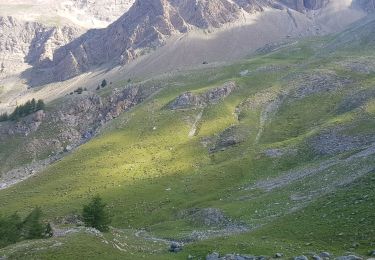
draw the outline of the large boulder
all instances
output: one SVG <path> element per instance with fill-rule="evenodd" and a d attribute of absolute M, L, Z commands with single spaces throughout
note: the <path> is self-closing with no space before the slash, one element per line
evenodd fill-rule
<path fill-rule="evenodd" d="M 176 253 L 180 252 L 180 250 L 181 252 L 183 248 L 182 244 L 176 242 L 172 242 L 170 245 L 169 250 L 169 252 Z"/>
<path fill-rule="evenodd" d="M 204 93 L 198 94 L 190 92 L 186 92 L 182 94 L 169 104 L 169 108 L 172 110 L 192 108 L 204 107 L 211 104 L 215 104 L 221 101 L 225 98 L 231 94 L 236 87 L 236 83 L 232 81 L 229 81 L 218 87 L 211 89 Z"/>
<path fill-rule="evenodd" d="M 306 256 L 302 255 L 300 256 L 295 257 L 292 259 L 297 260 L 308 260 L 308 258 Z"/>

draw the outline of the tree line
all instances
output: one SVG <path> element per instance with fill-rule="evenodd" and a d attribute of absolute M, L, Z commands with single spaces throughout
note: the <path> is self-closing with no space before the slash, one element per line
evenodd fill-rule
<path fill-rule="evenodd" d="M 0 217 L 0 248 L 24 240 L 28 239 L 32 239 L 47 238 L 53 235 L 51 226 L 49 223 L 45 224 L 41 222 L 41 217 L 42 213 L 41 209 L 37 207 L 28 215 L 23 219 L 16 213 L 10 216 L 4 217 Z"/>
<path fill-rule="evenodd" d="M 0 122 L 10 120 L 15 121 L 40 110 L 44 110 L 45 106 L 44 101 L 40 99 L 37 101 L 33 98 L 33 99 L 28 101 L 24 104 L 17 106 L 15 110 L 9 115 L 6 113 L 1 114 L 0 117 Z"/>

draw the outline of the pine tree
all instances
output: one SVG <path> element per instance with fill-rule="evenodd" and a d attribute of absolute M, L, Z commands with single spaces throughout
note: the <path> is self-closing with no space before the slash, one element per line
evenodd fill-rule
<path fill-rule="evenodd" d="M 31 101 L 31 111 L 33 112 L 37 111 L 37 104 L 35 99 L 33 98 Z"/>
<path fill-rule="evenodd" d="M 102 202 L 102 200 L 100 196 L 95 196 L 87 206 L 86 204 L 83 208 L 83 216 L 84 222 L 86 226 L 95 228 L 101 231 L 108 231 L 109 227 L 107 226 L 109 225 L 111 221 L 108 213 L 106 210 L 106 204 Z"/>
<path fill-rule="evenodd" d="M 106 85 L 107 87 L 107 83 L 106 79 L 103 79 L 102 84 L 101 82 L 101 86 L 103 89 Z"/>
<path fill-rule="evenodd" d="M 25 239 L 30 239 L 43 238 L 45 229 L 43 225 L 40 221 L 42 213 L 41 208 L 37 207 L 27 216 L 23 222 L 22 227 L 22 234 Z"/>
<path fill-rule="evenodd" d="M 36 110 L 34 111 L 44 110 L 45 109 L 45 105 L 43 101 L 44 100 L 39 99 L 36 105 Z"/>
<path fill-rule="evenodd" d="M 2 113 L 4 114 L 0 114 L 0 122 L 5 121 L 6 121 L 10 118 L 9 117 L 7 113 Z"/>

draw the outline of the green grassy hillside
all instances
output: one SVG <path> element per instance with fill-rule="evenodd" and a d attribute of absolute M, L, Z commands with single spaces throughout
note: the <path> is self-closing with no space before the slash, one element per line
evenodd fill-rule
<path fill-rule="evenodd" d="M 345 33 L 335 36 L 311 39 L 287 46 L 277 51 L 258 55 L 229 66 L 189 72 L 161 81 L 163 87 L 161 91 L 111 122 L 98 136 L 40 174 L 8 189 L 0 191 L 0 211 L 3 216 L 15 212 L 25 215 L 36 205 L 44 210 L 46 220 L 52 221 L 57 228 L 72 232 L 47 240 L 26 241 L 0 250 L 0 254 L 12 259 L 186 259 L 189 255 L 202 258 L 214 250 L 223 254 L 232 252 L 271 256 L 280 251 L 287 257 L 315 252 L 328 251 L 335 255 L 341 255 L 348 251 L 364 256 L 375 247 L 375 54 L 374 45 L 367 43 L 361 50 L 346 48 L 332 53 L 330 47 L 335 40 L 341 41 Z M 99 193 L 108 204 L 113 219 L 111 232 L 103 234 L 62 223 L 61 218 L 80 213 L 83 204 Z M 180 95 L 188 91 L 199 96 L 230 81 L 236 82 L 236 88 L 229 96 L 216 103 L 184 109 L 171 110 L 169 105 Z M 176 254 L 167 252 L 169 241 L 181 241 L 185 243 L 183 251 Z"/>

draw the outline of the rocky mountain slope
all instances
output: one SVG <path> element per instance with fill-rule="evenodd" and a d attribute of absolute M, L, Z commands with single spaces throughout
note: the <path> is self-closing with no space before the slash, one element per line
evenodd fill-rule
<path fill-rule="evenodd" d="M 52 59 L 54 51 L 70 42 L 83 32 L 82 29 L 69 26 L 57 27 L 50 27 L 37 22 L 26 22 L 9 16 L 7 17 L 0 17 L 0 56 L 1 64 L 0 77 L 4 78 L 11 75 L 16 75 L 26 69 L 28 65 L 39 64 Z"/>
<path fill-rule="evenodd" d="M 340 33 L 326 37 L 317 36 L 280 46 L 263 48 L 255 55 L 234 63 L 201 68 L 163 77 L 149 78 L 141 83 L 128 83 L 128 75 L 122 74 L 106 87 L 65 96 L 48 104 L 46 109 L 17 122 L 0 122 L 0 166 L 2 170 L 0 198 L 0 213 L 7 216 L 17 211 L 23 216 L 36 206 L 41 206 L 46 221 L 51 222 L 55 233 L 54 238 L 26 241 L 0 249 L 0 256 L 9 259 L 71 259 L 82 258 L 105 259 L 273 259 L 365 259 L 373 256 L 375 231 L 374 205 L 375 201 L 374 173 L 375 169 L 375 76 L 373 27 L 375 18 L 368 17 Z M 83 205 L 96 193 L 102 196 L 112 216 L 111 230 L 106 234 L 83 226 L 79 217 Z M 25 180 L 17 184 L 12 175 Z"/>
<path fill-rule="evenodd" d="M 105 64 L 109 66 L 126 64 L 151 50 L 166 44 L 167 40 L 174 35 L 181 35 L 196 30 L 203 30 L 223 28 L 224 25 L 235 24 L 239 27 L 245 26 L 249 22 L 250 24 L 255 22 L 245 17 L 256 17 L 256 13 L 268 13 L 274 10 L 272 15 L 274 20 L 285 15 L 289 16 L 289 20 L 272 24 L 277 30 L 285 33 L 284 37 L 290 36 L 321 34 L 337 30 L 337 25 L 328 26 L 316 17 L 312 19 L 307 15 L 297 14 L 312 11 L 325 9 L 331 4 L 339 1 L 328 1 L 272 1 L 268 0 L 260 1 L 236 1 L 220 0 L 208 1 L 202 0 L 197 2 L 191 1 L 183 1 L 149 0 L 147 1 L 136 1 L 129 11 L 106 29 L 89 32 L 81 37 L 57 50 L 54 54 L 53 62 L 45 66 L 36 66 L 34 70 L 38 71 L 53 67 L 48 73 L 53 75 L 54 80 L 60 81 L 65 80 Z M 354 10 L 352 14 L 347 12 L 345 21 L 339 21 L 342 27 L 360 17 Z M 262 25 L 259 21 L 259 27 L 254 33 L 267 34 L 266 30 L 262 31 Z M 280 40 L 280 36 L 275 33 L 274 41 Z M 345 3 L 340 2 L 339 6 L 349 8 Z M 330 18 L 336 20 L 332 16 L 337 14 L 332 13 Z M 308 31 L 316 26 L 317 30 Z M 263 45 L 269 40 L 262 40 Z M 320 31 L 320 27 L 326 27 Z M 296 28 L 290 29 L 291 25 Z M 319 17 L 323 15 L 314 14 Z"/>
<path fill-rule="evenodd" d="M 0 111 L 11 111 L 18 102 L 18 98 L 23 96 L 27 89 L 34 86 L 32 82 L 26 82 L 23 78 L 22 74 L 28 74 L 27 70 L 36 64 L 45 64 L 52 60 L 55 50 L 65 45 L 84 33 L 89 29 L 106 27 L 129 9 L 133 2 L 128 0 L 124 0 L 72 1 L 40 0 L 36 1 L 24 0 L 6 1 L 0 0 Z M 53 81 L 53 75 L 42 75 L 48 78 L 44 81 Z M 38 78 L 42 76 L 38 74 L 34 77 Z"/>
<path fill-rule="evenodd" d="M 53 99 L 70 92 L 55 91 L 51 94 L 49 90 L 60 88 L 61 82 L 87 72 L 106 73 L 115 66 L 120 66 L 122 71 L 132 77 L 142 77 L 146 75 L 177 71 L 199 66 L 203 63 L 230 62 L 243 58 L 267 44 L 278 43 L 313 35 L 320 35 L 342 30 L 349 24 L 365 16 L 364 10 L 371 11 L 371 0 L 340 1 L 336 0 L 325 1 L 291 0 L 245 0 L 230 1 L 226 0 L 204 1 L 166 1 L 154 0 L 133 2 L 124 0 L 108 1 L 60 1 L 46 0 L 34 2 L 21 0 L 10 2 L 0 2 L 0 14 L 4 16 L 0 27 L 2 51 L 0 53 L 1 68 L 0 77 L 0 110 L 10 112 L 16 104 L 24 102 L 26 98 L 35 97 L 34 91 L 30 87 L 44 86 L 49 83 L 57 83 L 40 95 Z M 86 33 L 87 28 L 104 27 L 118 15 L 132 6 L 131 10 L 105 29 L 90 30 Z M 91 75 L 85 85 L 90 88 Z M 15 21 L 15 25 L 9 25 L 8 19 Z M 88 24 L 80 24 L 83 19 Z M 99 19 L 103 24 L 98 23 Z"/>

